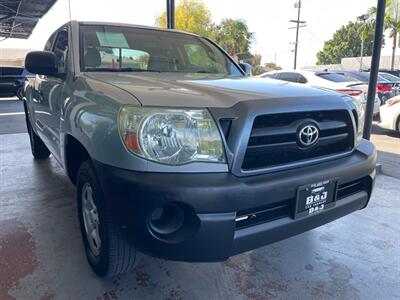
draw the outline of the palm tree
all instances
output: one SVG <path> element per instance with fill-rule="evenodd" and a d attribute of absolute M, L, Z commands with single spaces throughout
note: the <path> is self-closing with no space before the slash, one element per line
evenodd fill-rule
<path fill-rule="evenodd" d="M 399 4 L 399 0 L 389 0 L 386 2 L 385 25 L 385 29 L 389 31 L 389 35 L 392 39 L 393 42 L 392 45 L 391 71 L 392 69 L 393 71 L 395 62 L 396 48 L 398 45 L 398 35 L 400 31 L 400 17 L 399 10 L 400 6 Z M 372 15 L 376 15 L 377 9 L 376 7 L 372 7 L 368 12 Z"/>
<path fill-rule="evenodd" d="M 216 42 L 220 44 L 233 58 L 237 60 L 238 54 L 248 52 L 254 37 L 253 33 L 249 32 L 247 24 L 243 20 L 225 19 L 215 28 L 215 37 Z"/>

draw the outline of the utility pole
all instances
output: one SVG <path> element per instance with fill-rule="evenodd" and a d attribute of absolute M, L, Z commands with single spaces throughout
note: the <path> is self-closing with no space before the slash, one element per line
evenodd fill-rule
<path fill-rule="evenodd" d="M 170 29 L 175 29 L 175 0 L 168 0 L 166 1 L 167 5 L 167 28 Z"/>
<path fill-rule="evenodd" d="M 301 0 L 297 0 L 299 1 L 295 3 L 295 8 L 299 9 L 298 10 L 297 20 L 291 20 L 288 22 L 296 23 L 296 27 L 288 28 L 291 29 L 295 28 L 296 30 L 296 39 L 294 45 L 295 43 L 294 58 L 294 69 L 298 68 L 297 67 L 297 56 L 298 52 L 299 36 L 299 30 L 301 27 L 305 27 L 306 22 L 304 21 L 300 21 L 300 14 L 302 5 Z"/>

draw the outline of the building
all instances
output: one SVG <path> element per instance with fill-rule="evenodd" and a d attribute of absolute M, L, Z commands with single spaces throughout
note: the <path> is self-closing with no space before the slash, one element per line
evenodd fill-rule
<path fill-rule="evenodd" d="M 17 49 L 7 48 L 4 48 L 0 49 L 0 66 L 24 66 L 25 57 L 27 53 L 31 51 L 30 49 Z"/>

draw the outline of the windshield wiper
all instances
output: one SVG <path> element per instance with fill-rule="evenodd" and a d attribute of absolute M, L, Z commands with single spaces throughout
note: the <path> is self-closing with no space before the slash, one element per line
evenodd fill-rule
<path fill-rule="evenodd" d="M 119 69 L 116 69 L 116 71 L 125 72 L 154 72 L 161 73 L 161 71 L 159 70 L 146 69 L 134 68 L 123 68 Z"/>

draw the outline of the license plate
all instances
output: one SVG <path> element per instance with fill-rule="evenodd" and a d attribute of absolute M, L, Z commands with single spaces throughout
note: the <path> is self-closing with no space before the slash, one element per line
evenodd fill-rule
<path fill-rule="evenodd" d="M 336 190 L 337 180 L 326 180 L 316 183 L 310 184 L 303 186 L 299 187 L 297 195 L 296 207 L 295 218 L 302 217 L 320 212 L 335 205 L 336 195 Z"/>

